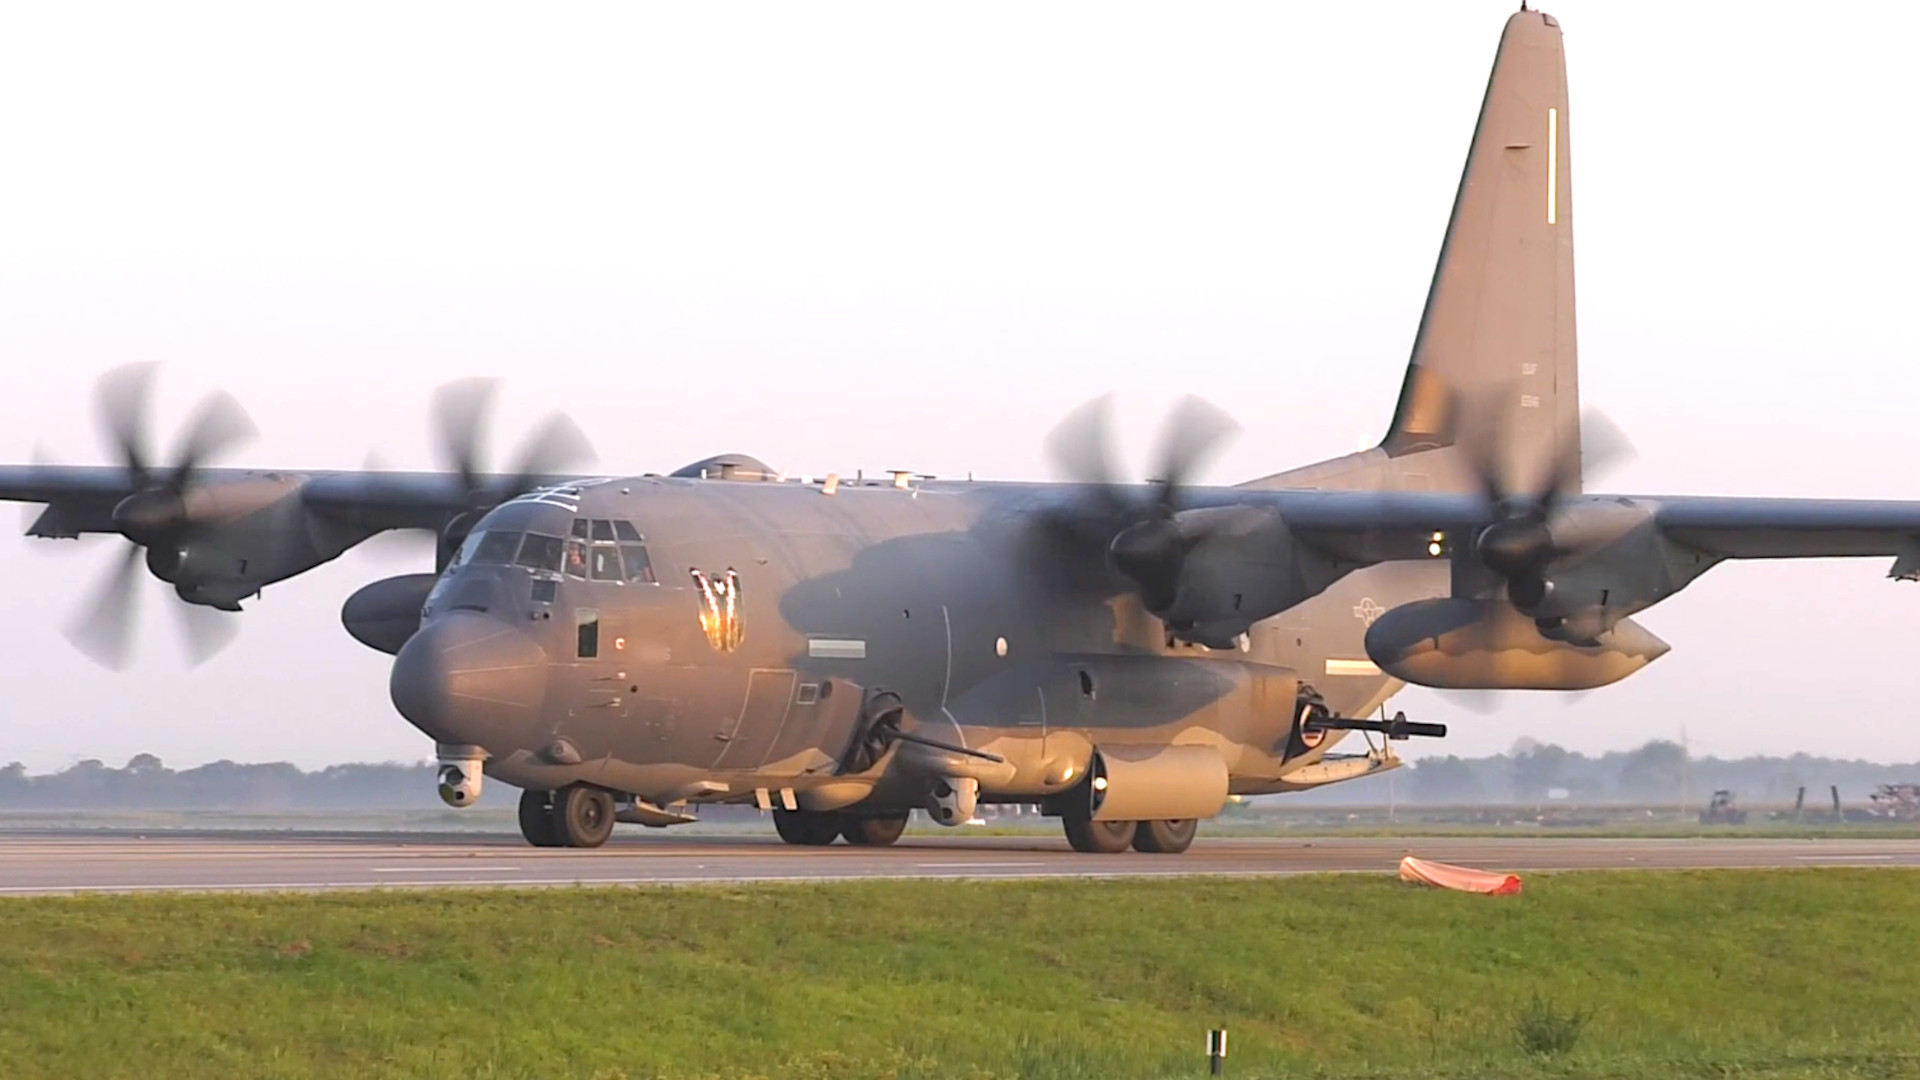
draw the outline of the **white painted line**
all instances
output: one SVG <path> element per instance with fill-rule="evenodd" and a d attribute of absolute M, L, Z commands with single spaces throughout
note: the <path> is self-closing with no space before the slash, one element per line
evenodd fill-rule
<path fill-rule="evenodd" d="M 372 873 L 428 873 L 451 872 L 458 873 L 481 872 L 517 872 L 521 869 L 516 866 L 494 865 L 454 866 L 432 865 L 408 867 L 378 867 L 370 868 Z"/>
<path fill-rule="evenodd" d="M 1557 161 L 1558 139 L 1557 108 L 1549 108 L 1548 113 L 1548 136 L 1547 210 L 1546 219 L 1549 225 L 1557 224 Z"/>
<path fill-rule="evenodd" d="M 1888 854 L 1857 854 L 1853 855 L 1836 854 L 1832 855 L 1802 855 L 1794 856 L 1795 861 L 1818 862 L 1853 862 L 1876 861 L 1891 861 L 1895 856 Z"/>
<path fill-rule="evenodd" d="M 1000 862 L 986 861 L 978 862 L 941 862 L 915 863 L 917 869 L 970 869 L 993 868 L 1023 868 L 1047 865 L 1043 862 L 1034 861 Z"/>

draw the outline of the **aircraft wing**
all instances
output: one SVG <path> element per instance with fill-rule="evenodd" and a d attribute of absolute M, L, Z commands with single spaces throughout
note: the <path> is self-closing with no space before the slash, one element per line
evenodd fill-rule
<path fill-rule="evenodd" d="M 235 469 L 202 469 L 193 474 L 192 487 L 216 504 L 215 517 L 238 516 L 224 511 L 251 511 L 284 498 L 296 499 L 304 511 L 333 522 L 373 531 L 411 528 L 437 530 L 444 526 L 449 516 L 477 505 L 463 478 L 454 472 L 298 471 Z M 116 466 L 25 465 L 0 467 L 0 501 L 44 504 L 47 508 L 26 530 L 29 536 L 66 539 L 83 534 L 120 532 L 113 518 L 114 508 L 134 493 L 165 485 L 171 473 L 154 469 L 142 483 L 127 468 Z M 495 493 L 483 502 L 497 501 L 506 484 L 521 488 L 567 483 L 572 477 L 515 477 L 482 475 L 471 478 L 483 493 Z"/>
<path fill-rule="evenodd" d="M 1920 562 L 1920 501 L 1722 497 L 1585 495 L 1572 497 L 1565 504 L 1569 513 L 1616 510 L 1649 517 L 1661 536 L 1707 555 L 1734 559 L 1899 556 L 1912 552 Z M 1425 547 L 1436 533 L 1450 540 L 1470 535 L 1488 523 L 1488 505 L 1480 495 L 1458 493 L 1339 491 L 1279 491 L 1271 494 L 1292 535 L 1333 556 L 1362 563 L 1426 557 Z"/>
<path fill-rule="evenodd" d="M 85 532 L 113 532 L 112 509 L 137 489 L 130 471 L 120 466 L 29 465 L 25 466 L 0 466 L 0 501 L 46 504 L 47 510 L 27 528 L 27 535 L 42 537 L 73 537 Z"/>
<path fill-rule="evenodd" d="M 1662 535 L 1703 552 L 1729 559 L 1867 556 L 1897 556 L 1920 551 L 1920 501 L 1847 500 L 1725 497 L 1662 498 L 1647 500 L 1658 504 L 1653 518 Z"/>
<path fill-rule="evenodd" d="M 311 512 L 346 523 L 382 529 L 407 528 L 437 529 L 443 526 L 448 515 L 472 507 L 467 490 L 458 474 L 439 472 L 391 472 L 371 471 L 316 474 L 306 483 L 301 494 L 303 505 Z M 508 478 L 480 477 L 479 483 L 490 485 Z M 549 482 L 543 479 L 534 484 L 538 486 Z"/>
<path fill-rule="evenodd" d="M 1344 561 L 1364 564 L 1431 557 L 1426 548 L 1436 533 L 1447 537 L 1486 523 L 1486 501 L 1476 494 L 1441 492 L 1327 491 L 1286 491 L 1270 493 L 1290 533 L 1311 546 Z M 1239 491 L 1236 501 L 1266 501 Z"/>

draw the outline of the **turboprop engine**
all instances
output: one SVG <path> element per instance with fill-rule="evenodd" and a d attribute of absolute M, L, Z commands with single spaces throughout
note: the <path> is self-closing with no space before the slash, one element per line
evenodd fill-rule
<path fill-rule="evenodd" d="M 1144 605 L 1181 638 L 1216 648 L 1230 647 L 1253 623 L 1293 607 L 1328 586 L 1338 573 L 1323 556 L 1296 543 L 1276 509 L 1241 505 L 1187 510 L 1140 522 L 1119 533 L 1111 543 L 1110 556 L 1115 567 L 1137 583 Z"/>
<path fill-rule="evenodd" d="M 1616 682 L 1665 654 L 1671 647 L 1630 619 L 1620 619 L 1588 645 L 1544 637 L 1536 621 L 1504 600 L 1491 598 L 1441 598 L 1400 605 L 1381 616 L 1367 632 L 1365 643 L 1370 659 L 1386 673 L 1410 683 L 1444 689 L 1519 689 L 1584 690 Z"/>
<path fill-rule="evenodd" d="M 1109 400 L 1103 396 L 1076 409 L 1048 438 L 1049 450 L 1062 471 L 1084 485 L 1078 498 L 1042 519 L 1057 531 L 1085 546 L 1101 545 L 1113 567 L 1133 582 L 1146 609 L 1163 620 L 1172 635 L 1213 648 L 1229 648 L 1256 622 L 1292 607 L 1326 587 L 1339 575 L 1323 556 L 1297 543 L 1275 509 L 1243 505 L 1189 507 L 1188 479 L 1238 427 L 1223 411 L 1197 398 L 1184 398 L 1167 420 L 1155 480 L 1144 489 L 1122 483 L 1111 452 Z"/>

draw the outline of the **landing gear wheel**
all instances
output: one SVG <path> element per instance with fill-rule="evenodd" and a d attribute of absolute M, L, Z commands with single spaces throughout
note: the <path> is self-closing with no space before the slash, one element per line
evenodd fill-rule
<path fill-rule="evenodd" d="M 842 820 L 835 815 L 815 811 L 774 809 L 772 813 L 776 830 L 782 840 L 789 844 L 801 846 L 827 846 L 840 836 Z"/>
<path fill-rule="evenodd" d="M 1097 821 L 1075 816 L 1065 816 L 1062 821 L 1065 833 L 1071 847 L 1076 851 L 1086 853 L 1112 854 L 1124 851 L 1134 842 L 1137 822 L 1128 821 Z"/>
<path fill-rule="evenodd" d="M 1197 819 L 1157 820 L 1139 822 L 1132 843 L 1135 850 L 1145 853 L 1178 854 L 1188 849 L 1194 839 L 1197 829 Z"/>
<path fill-rule="evenodd" d="M 521 832 L 528 843 L 537 847 L 560 847 L 560 840 L 553 827 L 552 810 L 552 792 L 527 789 L 522 792 L 519 803 L 518 820 Z"/>
<path fill-rule="evenodd" d="M 592 848 L 600 846 L 610 837 L 614 824 L 615 807 L 611 793 L 596 787 L 576 783 L 553 793 L 552 807 L 549 818 L 556 839 L 561 846 Z"/>
<path fill-rule="evenodd" d="M 908 813 L 900 813 L 896 815 L 876 816 L 850 816 L 840 826 L 841 834 L 849 844 L 859 846 L 885 846 L 893 844 L 900 838 L 908 821 Z"/>

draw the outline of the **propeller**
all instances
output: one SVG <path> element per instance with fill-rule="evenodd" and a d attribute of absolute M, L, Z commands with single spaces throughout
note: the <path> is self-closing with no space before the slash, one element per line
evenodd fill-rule
<path fill-rule="evenodd" d="M 130 542 L 119 559 L 100 580 L 79 616 L 66 629 L 66 636 L 79 650 L 104 666 L 119 670 L 131 660 L 132 628 L 137 616 L 139 563 L 143 554 L 157 573 L 198 524 L 192 511 L 196 480 L 208 461 L 257 435 L 251 419 L 230 395 L 218 390 L 203 400 L 182 432 L 168 466 L 156 467 L 149 430 L 154 363 L 137 363 L 110 370 L 96 384 L 96 410 L 111 451 L 126 471 L 129 494 L 112 509 L 113 527 Z M 230 643 L 237 630 L 230 616 L 180 599 L 190 661 L 200 663 Z"/>
<path fill-rule="evenodd" d="M 483 466 L 483 447 L 489 440 L 493 402 L 499 384 L 495 379 L 475 377 L 444 384 L 434 393 L 433 414 L 443 460 L 458 477 L 469 509 L 484 510 L 532 489 L 541 478 L 559 474 L 573 467 L 591 464 L 596 456 L 585 435 L 569 417 L 558 413 L 548 416 L 523 442 L 505 475 L 488 476 Z"/>
<path fill-rule="evenodd" d="M 1111 395 L 1085 402 L 1056 427 L 1047 440 L 1048 452 L 1063 473 L 1084 486 L 1084 501 L 1065 510 L 1064 525 L 1074 538 L 1104 545 L 1113 566 L 1136 583 L 1149 610 L 1163 610 L 1174 602 L 1183 558 L 1203 536 L 1182 527 L 1175 517 L 1192 477 L 1241 428 L 1227 413 L 1199 397 L 1187 396 L 1177 404 L 1163 425 L 1155 477 L 1142 494 L 1137 486 L 1121 482 L 1112 451 Z"/>
<path fill-rule="evenodd" d="M 1632 458 L 1634 450 L 1623 432 L 1597 409 L 1582 411 L 1579 439 L 1556 434 L 1546 446 L 1526 445 L 1516 434 L 1513 410 L 1504 406 L 1517 398 L 1509 386 L 1473 399 L 1459 397 L 1455 442 L 1476 478 L 1487 507 L 1486 521 L 1473 538 L 1474 550 L 1483 566 L 1505 581 L 1508 599 L 1522 612 L 1532 612 L 1544 602 L 1550 590 L 1545 573 L 1554 560 L 1588 551 L 1615 538 L 1614 529 L 1582 529 L 1580 521 L 1561 512 L 1565 496 L 1578 493 L 1582 474 L 1600 471 Z M 1532 479 L 1522 474 L 1525 465 L 1541 460 L 1543 451 L 1547 467 Z"/>

